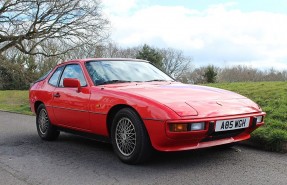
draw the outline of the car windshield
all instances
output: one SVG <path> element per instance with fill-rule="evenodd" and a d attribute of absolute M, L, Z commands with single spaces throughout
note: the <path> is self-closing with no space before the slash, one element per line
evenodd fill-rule
<path fill-rule="evenodd" d="M 136 82 L 141 82 L 162 81 L 174 81 L 173 79 L 152 65 L 147 62 L 135 61 L 90 61 L 86 63 L 86 67 L 95 85 L 99 85 L 115 83 Z"/>

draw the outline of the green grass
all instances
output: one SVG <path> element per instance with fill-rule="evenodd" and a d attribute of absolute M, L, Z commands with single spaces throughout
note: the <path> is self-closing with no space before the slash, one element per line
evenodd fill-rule
<path fill-rule="evenodd" d="M 32 115 L 32 113 L 30 110 L 28 96 L 28 91 L 9 90 L 6 91 L 0 91 L 0 110 L 8 111 L 25 114 L 30 115 Z"/>
<path fill-rule="evenodd" d="M 251 136 L 251 139 L 256 142 L 263 144 L 267 149 L 275 151 L 280 151 L 283 142 L 287 142 L 287 82 L 242 82 L 240 83 L 229 83 L 207 84 L 209 86 L 216 87 L 233 91 L 238 93 L 251 99 L 260 105 L 267 114 L 265 121 L 265 125 L 254 131 Z M 0 91 L 0 110 L 10 111 L 24 114 L 33 115 L 29 108 L 28 91 L 19 91 L 14 90 L 10 91 Z"/>
<path fill-rule="evenodd" d="M 216 87 L 236 92 L 251 99 L 260 105 L 263 110 L 267 113 L 265 120 L 265 125 L 261 127 L 254 131 L 251 135 L 251 139 L 256 142 L 263 144 L 267 149 L 275 151 L 280 151 L 282 146 L 283 142 L 287 142 L 287 82 L 242 82 L 238 83 L 230 83 L 210 84 L 206 84 L 209 86 Z"/>

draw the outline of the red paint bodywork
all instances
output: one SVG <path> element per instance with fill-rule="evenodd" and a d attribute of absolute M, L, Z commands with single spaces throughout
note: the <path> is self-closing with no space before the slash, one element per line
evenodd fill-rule
<path fill-rule="evenodd" d="M 108 117 L 113 110 L 124 106 L 133 108 L 138 114 L 142 120 L 148 132 L 152 145 L 156 150 L 163 151 L 175 151 L 202 148 L 245 140 L 249 138 L 252 131 L 265 123 L 262 122 L 253 127 L 251 125 L 241 133 L 235 136 L 222 139 L 213 140 L 208 132 L 213 122 L 217 120 L 223 120 L 247 117 L 252 121 L 254 116 L 266 115 L 257 104 L 242 96 L 232 92 L 220 89 L 202 86 L 184 84 L 177 82 L 156 82 L 124 83 L 95 86 L 92 81 L 85 67 L 85 63 L 91 59 L 69 61 L 57 66 L 75 63 L 80 64 L 87 82 L 87 87 L 74 88 L 75 82 L 71 81 L 63 82 L 73 87 L 55 87 L 47 83 L 53 72 L 44 80 L 36 83 L 30 88 L 30 103 L 31 109 L 34 113 L 40 103 L 44 103 L 47 109 L 50 120 L 52 124 L 63 127 L 109 137 L 109 126 Z M 169 129 L 169 123 L 183 123 L 202 122 L 206 122 L 205 130 L 200 131 L 178 132 L 171 132 Z M 110 60 L 108 59 L 92 59 L 95 60 Z M 61 97 L 54 97 L 57 93 Z M 208 138 L 212 139 L 208 141 L 203 141 Z"/>

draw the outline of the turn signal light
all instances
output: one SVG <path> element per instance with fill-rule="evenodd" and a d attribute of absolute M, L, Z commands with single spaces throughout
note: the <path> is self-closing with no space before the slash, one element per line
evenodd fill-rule
<path fill-rule="evenodd" d="M 188 124 L 170 124 L 170 131 L 175 132 L 184 132 L 188 131 Z"/>

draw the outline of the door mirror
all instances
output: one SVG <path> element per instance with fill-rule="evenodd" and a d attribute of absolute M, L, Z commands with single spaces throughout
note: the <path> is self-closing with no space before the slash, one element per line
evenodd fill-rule
<path fill-rule="evenodd" d="M 80 81 L 78 79 L 72 78 L 64 78 L 63 83 L 64 87 L 78 88 L 78 92 L 80 92 L 81 88 Z"/>

